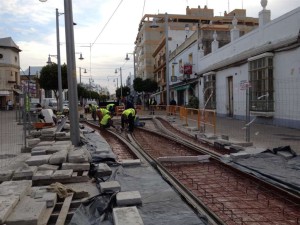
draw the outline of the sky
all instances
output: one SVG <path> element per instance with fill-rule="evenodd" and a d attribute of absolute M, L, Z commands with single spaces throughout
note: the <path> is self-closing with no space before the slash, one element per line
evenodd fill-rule
<path fill-rule="evenodd" d="M 210 8 L 214 9 L 215 16 L 223 15 L 224 11 L 231 11 L 238 8 L 242 8 L 247 10 L 247 16 L 252 17 L 258 17 L 258 13 L 262 10 L 259 0 L 73 0 L 73 19 L 76 24 L 74 27 L 75 53 L 82 53 L 84 60 L 76 60 L 77 74 L 79 74 L 79 67 L 86 69 L 87 73 L 83 73 L 84 69 L 81 70 L 82 78 L 82 83 L 88 83 L 91 77 L 95 83 L 108 88 L 111 93 L 115 91 L 117 78 L 120 86 L 120 74 L 115 72 L 115 68 L 122 68 L 122 81 L 125 82 L 126 78 L 130 73 L 133 74 L 133 60 L 131 54 L 128 55 L 130 59 L 129 62 L 125 60 L 126 53 L 133 53 L 135 39 L 137 35 L 139 22 L 144 14 L 156 14 L 160 13 L 179 14 L 185 14 L 187 5 L 191 8 L 197 8 L 199 4 L 202 9 L 206 5 Z M 20 63 L 21 69 L 25 71 L 30 66 L 45 66 L 49 55 L 56 55 L 56 16 L 55 11 L 57 7 L 60 13 L 64 12 L 64 0 L 47 0 L 47 2 L 41 2 L 38 0 L 10 0 L 6 1 L 2 0 L 0 3 L 0 38 L 11 37 L 22 51 L 20 54 Z M 268 0 L 267 9 L 271 10 L 271 19 L 275 19 L 288 12 L 300 6 L 300 0 Z M 59 15 L 59 20 L 61 63 L 66 63 L 66 53 L 64 19 L 64 15 Z M 56 58 L 52 56 L 51 61 L 57 62 Z M 79 58 L 79 54 L 76 54 L 76 58 Z"/>

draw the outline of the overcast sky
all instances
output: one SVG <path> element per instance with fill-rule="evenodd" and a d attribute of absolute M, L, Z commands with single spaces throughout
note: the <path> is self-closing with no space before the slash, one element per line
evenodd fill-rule
<path fill-rule="evenodd" d="M 191 8 L 203 7 L 207 4 L 209 8 L 214 9 L 214 15 L 223 15 L 224 11 L 231 11 L 237 8 L 243 8 L 247 10 L 247 16 L 252 17 L 258 17 L 258 13 L 262 10 L 259 0 L 73 0 L 73 15 L 74 21 L 78 24 L 74 26 L 75 42 L 75 52 L 82 52 L 84 59 L 83 61 L 77 60 L 76 66 L 87 69 L 86 77 L 82 77 L 83 82 L 88 82 L 89 77 L 93 78 L 97 84 L 108 87 L 111 92 L 117 84 L 113 82 L 113 78 L 107 79 L 107 76 L 116 76 L 115 69 L 122 67 L 123 75 L 123 84 L 130 71 L 133 75 L 133 62 L 131 54 L 131 60 L 126 62 L 124 59 L 127 53 L 133 52 L 134 48 L 134 42 L 137 34 L 139 22 L 144 14 L 170 13 L 171 14 L 185 14 L 187 4 Z M 20 54 L 20 61 L 21 67 L 24 71 L 30 66 L 45 66 L 47 60 L 48 54 L 56 55 L 56 32 L 55 9 L 58 8 L 60 13 L 64 12 L 63 0 L 49 0 L 43 3 L 38 0 L 1 0 L 0 3 L 0 38 L 11 37 L 22 51 Z M 300 0 L 268 0 L 267 9 L 271 10 L 271 18 L 274 19 L 300 6 Z M 66 53 L 64 22 L 64 15 L 59 16 L 60 26 L 61 58 L 62 63 L 66 62 Z M 56 62 L 56 58 L 52 58 L 52 62 Z"/>

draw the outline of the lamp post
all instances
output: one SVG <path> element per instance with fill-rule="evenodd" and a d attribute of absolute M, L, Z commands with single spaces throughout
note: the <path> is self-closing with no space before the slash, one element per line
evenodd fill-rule
<path fill-rule="evenodd" d="M 118 69 L 120 72 L 120 87 L 121 97 L 120 95 L 121 99 L 121 101 L 123 96 L 122 89 L 122 68 L 121 67 L 116 69 L 115 68 L 115 73 L 118 73 Z"/>
<path fill-rule="evenodd" d="M 168 15 L 169 14 L 165 13 L 165 45 L 166 51 L 165 55 L 166 71 L 165 69 L 166 73 L 166 105 L 169 106 L 170 101 L 169 78 L 169 53 L 168 36 Z M 150 25 L 150 28 L 157 28 L 158 26 L 155 21 L 154 19 L 152 25 Z"/>
<path fill-rule="evenodd" d="M 88 73 L 87 72 L 86 68 L 83 68 L 79 67 L 79 75 L 80 77 L 79 82 L 81 85 L 81 70 L 84 69 L 84 73 Z"/>
<path fill-rule="evenodd" d="M 65 30 L 66 36 L 65 34 L 66 41 L 67 63 L 68 86 L 69 98 L 70 114 L 69 112 L 70 126 L 71 124 L 70 131 L 71 141 L 74 146 L 78 146 L 80 142 L 79 124 L 78 111 L 77 89 L 76 70 L 75 53 L 74 38 L 73 21 L 72 4 L 72 0 L 64 0 Z M 42 2 L 46 2 L 48 0 L 39 0 Z"/>
<path fill-rule="evenodd" d="M 135 61 L 135 52 L 131 53 L 126 53 L 126 54 L 125 60 L 127 61 L 131 59 L 127 56 L 130 54 L 133 55 L 133 59 L 134 69 L 134 80 L 136 78 L 136 74 Z"/>

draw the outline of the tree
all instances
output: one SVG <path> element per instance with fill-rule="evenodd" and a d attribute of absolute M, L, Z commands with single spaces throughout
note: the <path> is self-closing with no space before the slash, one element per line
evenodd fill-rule
<path fill-rule="evenodd" d="M 122 86 L 122 97 L 126 97 L 126 96 L 130 95 L 130 88 L 128 86 L 124 86 L 123 88 Z M 121 88 L 118 88 L 116 91 L 116 96 L 117 98 L 121 98 Z"/>
<path fill-rule="evenodd" d="M 134 78 L 133 84 L 134 90 L 137 92 L 154 92 L 158 89 L 158 85 L 157 82 L 151 79 L 142 80 L 141 78 L 136 78 L 135 80 Z"/>
<path fill-rule="evenodd" d="M 52 90 L 54 93 L 57 100 L 58 98 L 58 68 L 57 64 L 53 63 L 49 65 L 43 67 L 40 73 L 40 77 L 38 80 L 40 87 L 45 90 Z M 65 64 L 64 63 L 61 67 L 62 87 L 63 90 L 68 88 L 67 75 L 67 65 Z"/>

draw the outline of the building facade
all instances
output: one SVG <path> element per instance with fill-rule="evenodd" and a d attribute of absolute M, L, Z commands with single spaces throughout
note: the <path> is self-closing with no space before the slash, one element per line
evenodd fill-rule
<path fill-rule="evenodd" d="M 202 8 L 199 5 L 198 8 L 186 8 L 186 15 L 170 14 L 162 14 L 154 15 L 146 14 L 141 20 L 138 34 L 135 42 L 136 64 L 136 77 L 140 77 L 143 79 L 151 78 L 157 81 L 159 85 L 159 95 L 156 96 L 158 102 L 162 103 L 166 103 L 166 60 L 166 39 L 165 35 L 166 31 L 165 24 L 168 23 L 168 45 L 169 53 L 177 50 L 179 46 L 188 41 L 189 41 L 192 36 L 195 42 L 201 42 L 202 47 L 204 54 L 209 54 L 211 51 L 211 42 L 213 39 L 212 35 L 217 30 L 219 34 L 219 45 L 224 46 L 230 42 L 230 36 L 231 22 L 234 16 L 239 18 L 239 22 L 237 26 L 239 30 L 240 35 L 243 35 L 254 29 L 258 26 L 258 18 L 246 17 L 246 10 L 237 9 L 229 13 L 225 12 L 224 16 L 214 16 L 214 10 L 206 7 Z M 191 62 L 196 59 L 196 54 L 189 59 Z M 154 23 L 158 26 L 154 29 L 152 28 Z M 187 62 L 182 62 L 182 66 Z M 174 56 L 171 60 L 175 60 Z"/>
<path fill-rule="evenodd" d="M 271 21 L 271 12 L 266 9 L 267 1 L 262 1 L 262 5 L 263 9 L 259 12 L 259 27 L 240 37 L 237 18 L 232 18 L 232 27 L 230 31 L 230 43 L 220 47 L 218 41 L 218 31 L 214 32 L 212 39 L 210 53 L 204 54 L 202 45 L 201 38 L 194 41 L 190 40 L 190 44 L 186 42 L 180 46 L 177 51 L 172 52 L 169 63 L 169 70 L 178 78 L 176 82 L 170 82 L 170 92 L 172 92 L 180 103 L 180 95 L 183 93 L 185 101 L 190 97 L 191 88 L 195 88 L 195 92 L 199 98 L 199 108 L 211 109 L 216 110 L 218 116 L 231 117 L 239 119 L 244 119 L 249 116 L 253 120 L 260 123 L 296 128 L 300 129 L 300 104 L 298 96 L 300 96 L 300 89 L 298 88 L 300 84 L 300 34 L 299 30 L 300 12 L 300 8 L 297 8 L 290 12 L 282 16 Z M 193 60 L 193 73 L 185 80 L 179 63 L 174 67 L 172 63 L 172 57 L 176 58 L 177 62 L 189 62 L 191 55 L 196 56 Z"/>
<path fill-rule="evenodd" d="M 15 106 L 19 104 L 21 91 L 20 74 L 20 60 L 19 55 L 20 49 L 14 42 L 10 36 L 5 38 L 0 38 L 0 108 L 5 110 L 8 100 L 12 101 L 13 105 Z"/>

